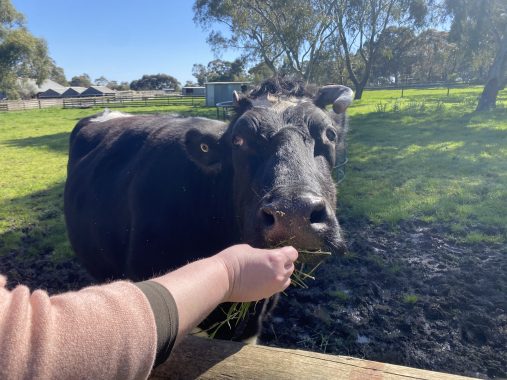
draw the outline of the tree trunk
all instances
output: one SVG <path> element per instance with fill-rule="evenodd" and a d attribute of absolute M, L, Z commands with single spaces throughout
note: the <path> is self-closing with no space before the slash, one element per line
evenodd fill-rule
<path fill-rule="evenodd" d="M 360 83 L 357 87 L 356 85 L 355 91 L 354 100 L 360 100 L 362 96 L 364 90 L 364 86 L 360 86 L 362 85 Z"/>
<path fill-rule="evenodd" d="M 477 112 L 489 110 L 496 107 L 496 101 L 498 93 L 501 89 L 503 83 L 505 70 L 507 65 L 507 24 L 500 44 L 499 49 L 496 55 L 492 66 L 489 71 L 487 80 L 483 92 L 480 97 L 478 105 L 476 109 Z"/>
<path fill-rule="evenodd" d="M 496 101 L 498 93 L 500 90 L 499 82 L 497 76 L 492 78 L 488 78 L 488 82 L 486 84 L 479 100 L 478 107 L 477 105 L 476 111 L 480 112 L 481 111 L 486 111 L 496 107 Z"/>

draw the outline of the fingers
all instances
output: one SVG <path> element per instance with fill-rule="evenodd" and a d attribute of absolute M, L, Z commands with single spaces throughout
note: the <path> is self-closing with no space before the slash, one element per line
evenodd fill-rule
<path fill-rule="evenodd" d="M 285 269 L 291 272 L 291 274 L 294 269 L 294 263 L 291 261 L 286 261 L 284 265 L 284 269 Z"/>
<path fill-rule="evenodd" d="M 291 280 L 290 276 L 289 276 L 286 281 L 283 285 L 281 291 L 283 291 L 287 289 L 291 284 Z"/>
<path fill-rule="evenodd" d="M 280 249 L 280 252 L 290 259 L 293 262 L 297 260 L 298 256 L 298 252 L 294 247 L 290 246 L 287 246 Z"/>

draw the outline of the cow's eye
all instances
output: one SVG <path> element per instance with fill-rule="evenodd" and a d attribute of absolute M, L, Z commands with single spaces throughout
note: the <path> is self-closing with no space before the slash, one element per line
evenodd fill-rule
<path fill-rule="evenodd" d="M 326 131 L 326 135 L 329 141 L 335 142 L 334 141 L 336 140 L 337 136 L 335 131 L 331 129 L 327 129 Z"/>
<path fill-rule="evenodd" d="M 241 146 L 244 144 L 244 139 L 242 137 L 238 136 L 234 136 L 232 141 L 233 145 L 240 147 Z"/>
<path fill-rule="evenodd" d="M 201 142 L 200 147 L 201 151 L 205 153 L 207 153 L 209 151 L 209 147 L 208 144 L 202 143 Z"/>

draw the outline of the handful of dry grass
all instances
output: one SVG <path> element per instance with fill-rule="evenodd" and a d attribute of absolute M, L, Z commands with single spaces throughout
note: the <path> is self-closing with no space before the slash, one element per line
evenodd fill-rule
<path fill-rule="evenodd" d="M 314 273 L 322 263 L 324 259 L 318 259 L 319 256 L 330 256 L 332 252 L 318 251 L 309 251 L 299 250 L 300 260 L 296 261 L 295 265 L 296 267 L 291 277 L 291 284 L 297 287 L 304 288 L 309 288 L 306 282 L 308 280 L 315 280 Z M 213 339 L 218 331 L 225 325 L 229 326 L 230 330 L 232 328 L 231 323 L 237 325 L 240 321 L 245 319 L 252 304 L 252 302 L 235 302 L 230 307 L 228 311 L 222 310 L 226 318 L 222 321 L 216 323 L 206 330 L 210 339 Z M 315 265 L 311 265 L 311 270 L 305 270 L 309 262 L 317 262 Z M 257 304 L 258 301 L 254 303 Z"/>

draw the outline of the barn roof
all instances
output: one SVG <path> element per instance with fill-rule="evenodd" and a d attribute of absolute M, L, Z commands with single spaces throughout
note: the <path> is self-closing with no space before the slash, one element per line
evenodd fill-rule
<path fill-rule="evenodd" d="M 63 87 L 59 88 L 52 88 L 45 90 L 47 91 L 40 92 L 38 93 L 38 97 L 41 98 L 60 98 L 62 95 L 67 89 L 66 87 Z"/>
<path fill-rule="evenodd" d="M 114 93 L 115 91 L 105 86 L 92 86 L 90 87 L 98 91 L 105 93 Z"/>
<path fill-rule="evenodd" d="M 86 87 L 74 86 L 70 86 L 72 87 L 69 87 L 67 91 L 69 90 L 73 90 L 77 92 L 82 92 L 86 90 Z"/>
<path fill-rule="evenodd" d="M 86 87 L 74 86 L 72 86 L 67 88 L 66 89 L 64 93 L 70 92 L 68 93 L 77 93 L 79 94 L 86 90 Z"/>
<path fill-rule="evenodd" d="M 81 95 L 85 96 L 90 95 L 98 95 L 109 94 L 113 94 L 116 92 L 115 91 L 105 86 L 91 86 L 81 93 Z"/>
<path fill-rule="evenodd" d="M 36 84 L 36 80 L 35 79 L 27 78 L 18 78 L 18 83 L 21 84 L 26 85 L 24 86 L 29 85 L 35 88 L 36 88 L 38 93 L 44 92 L 50 89 L 55 89 L 53 90 L 61 89 L 65 90 L 67 87 L 63 86 L 56 82 L 50 79 L 45 80 L 39 85 Z"/>

